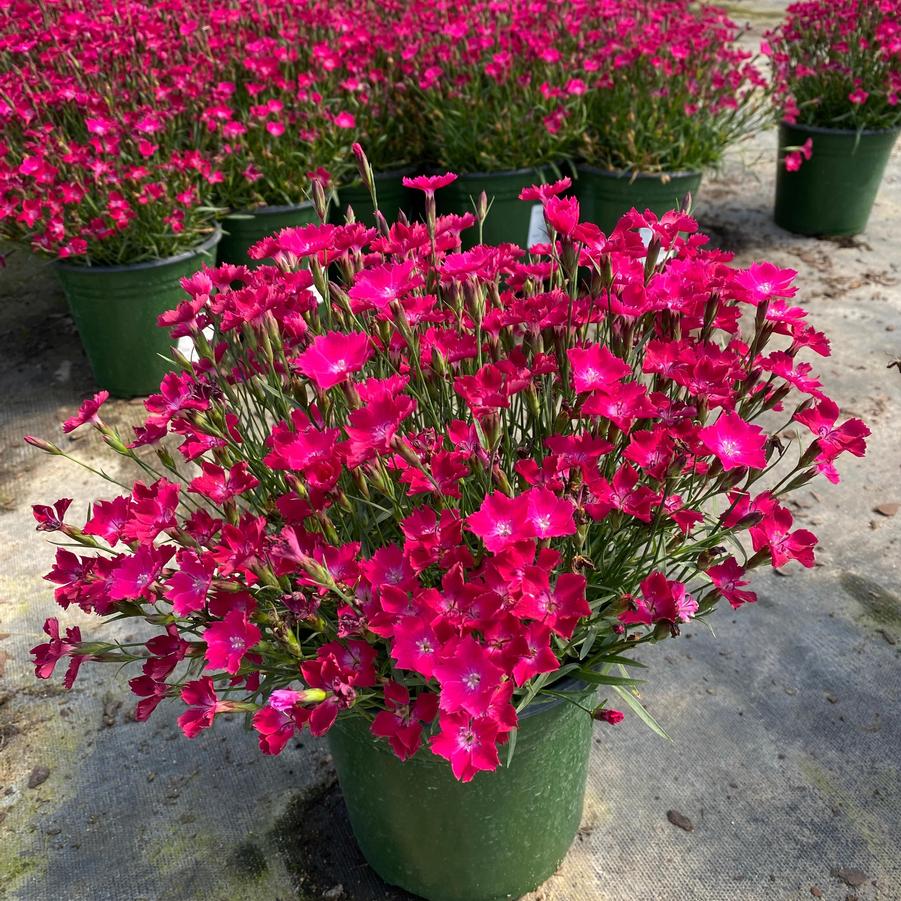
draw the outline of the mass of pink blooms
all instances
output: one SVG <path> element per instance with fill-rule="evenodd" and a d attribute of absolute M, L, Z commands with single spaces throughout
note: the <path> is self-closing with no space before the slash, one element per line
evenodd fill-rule
<path fill-rule="evenodd" d="M 266 205 L 293 205 L 308 200 L 313 175 L 338 188 L 354 179 L 350 144 L 363 144 L 377 171 L 432 164 L 464 172 L 530 168 L 582 158 L 594 164 L 643 171 L 698 169 L 718 161 L 725 147 L 752 128 L 762 77 L 736 43 L 739 32 L 723 11 L 684 0 L 427 0 L 372 3 L 367 0 L 237 0 L 225 5 L 208 0 L 0 0 L 0 236 L 54 256 L 102 264 L 132 263 L 165 257 L 196 247 L 223 213 Z"/>
<path fill-rule="evenodd" d="M 901 2 L 897 0 L 804 0 L 788 6 L 786 19 L 777 29 L 767 35 L 762 49 L 771 59 L 773 97 L 779 113 L 786 122 L 827 128 L 879 130 L 901 127 Z M 808 147 L 806 153 L 796 150 L 786 160 L 786 167 L 795 171 L 810 154 Z"/>
<path fill-rule="evenodd" d="M 126 438 L 103 419 L 104 392 L 87 401 L 63 430 L 87 428 L 142 471 L 130 489 L 92 505 L 86 522 L 70 520 L 69 499 L 33 508 L 39 529 L 62 539 L 49 575 L 58 603 L 108 620 L 134 616 L 150 631 L 138 641 L 92 641 L 48 618 L 48 641 L 33 650 L 38 677 L 48 678 L 61 660 L 70 687 L 82 662 L 132 663 L 142 671 L 130 681 L 142 721 L 166 698 L 180 699 L 182 732 L 193 739 L 225 712 L 248 712 L 264 753 L 277 754 L 301 731 L 323 736 L 340 716 L 363 716 L 402 760 L 424 747 L 447 760 L 461 781 L 494 768 L 524 709 L 537 697 L 571 701 L 611 724 L 623 718 L 618 709 L 586 700 L 586 682 L 640 709 L 627 674 L 636 647 L 678 636 L 683 625 L 708 616 L 721 598 L 734 609 L 754 601 L 750 572 L 760 565 L 813 564 L 817 537 L 794 524 L 785 496 L 821 476 L 837 483 L 840 457 L 864 455 L 868 428 L 858 419 L 843 419 L 807 360 L 830 355 L 829 342 L 795 303 L 794 272 L 762 261 L 737 270 L 684 213 L 629 213 L 608 236 L 583 220 L 567 179 L 525 190 L 523 201 L 542 205 L 550 243 L 530 247 L 480 245 L 461 252 L 461 232 L 474 226 L 474 216 L 435 216 L 435 193 L 456 178 L 449 174 L 407 180 L 425 199 L 425 222 L 318 224 L 283 230 L 251 252 L 278 265 L 207 269 L 184 281 L 185 301 L 160 320 L 195 349 L 146 401 L 147 421 Z M 27 439 L 50 454 L 71 456 L 54 443 Z"/>

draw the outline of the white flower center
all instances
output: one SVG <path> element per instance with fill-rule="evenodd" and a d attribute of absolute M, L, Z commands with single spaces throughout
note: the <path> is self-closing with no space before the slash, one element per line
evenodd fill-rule
<path fill-rule="evenodd" d="M 481 675 L 476 672 L 470 672 L 463 677 L 462 681 L 464 685 L 468 690 L 473 691 L 477 689 L 481 680 Z"/>
<path fill-rule="evenodd" d="M 727 456 L 733 456 L 737 455 L 739 448 L 737 442 L 733 439 L 727 439 L 722 440 L 720 443 L 720 448 L 722 453 Z"/>

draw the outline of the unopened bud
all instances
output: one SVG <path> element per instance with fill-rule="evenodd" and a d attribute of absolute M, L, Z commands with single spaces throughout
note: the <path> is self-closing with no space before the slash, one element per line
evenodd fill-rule
<path fill-rule="evenodd" d="M 63 451 L 53 444 L 49 442 L 31 435 L 26 435 L 23 440 L 30 445 L 35 447 L 47 453 L 54 455 L 62 455 Z"/>

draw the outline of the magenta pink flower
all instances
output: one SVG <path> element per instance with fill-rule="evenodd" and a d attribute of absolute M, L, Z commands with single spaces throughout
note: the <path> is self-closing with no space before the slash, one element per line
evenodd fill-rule
<path fill-rule="evenodd" d="M 213 564 L 202 558 L 193 550 L 183 549 L 178 552 L 177 559 L 180 568 L 169 576 L 166 582 L 167 588 L 164 596 L 172 602 L 174 613 L 179 616 L 185 616 L 204 609 L 210 589 L 215 568 Z"/>
<path fill-rule="evenodd" d="M 423 284 L 422 276 L 417 273 L 415 260 L 408 260 L 404 262 L 373 267 L 358 274 L 354 284 L 348 292 L 353 312 L 358 314 L 371 309 L 382 311 L 392 303 Z M 316 371 L 321 371 L 320 364 L 315 363 Z"/>
<path fill-rule="evenodd" d="M 429 679 L 433 674 L 435 665 L 441 645 L 428 619 L 414 616 L 401 618 L 394 628 L 394 638 L 391 647 L 391 655 L 399 668 L 417 672 Z"/>
<path fill-rule="evenodd" d="M 404 187 L 422 191 L 429 195 L 433 195 L 436 190 L 447 186 L 457 179 L 457 175 L 450 173 L 446 173 L 442 175 L 422 176 L 411 177 L 403 176 L 402 183 Z"/>
<path fill-rule="evenodd" d="M 308 699 L 311 692 L 300 692 L 289 689 L 278 689 L 270 695 L 265 706 L 256 712 L 252 719 L 252 723 L 259 736 L 259 746 L 265 755 L 279 755 L 296 731 L 301 730 L 310 717 L 310 710 L 302 705 Z"/>
<path fill-rule="evenodd" d="M 585 415 L 600 416 L 610 420 L 624 433 L 629 433 L 636 420 L 654 417 L 658 411 L 648 396 L 645 386 L 637 382 L 615 382 L 607 385 L 602 389 L 592 392 L 582 405 L 582 411 Z"/>
<path fill-rule="evenodd" d="M 466 521 L 469 529 L 482 539 L 487 549 L 493 552 L 500 551 L 509 544 L 529 538 L 533 536 L 533 528 L 529 522 L 527 504 L 522 502 L 522 497 L 511 498 L 501 492 L 495 492 L 486 496 L 479 510 L 468 517 Z"/>
<path fill-rule="evenodd" d="M 572 236 L 579 223 L 580 208 L 578 199 L 574 197 L 547 196 L 544 200 L 544 213 L 547 224 L 555 231 L 561 235 Z"/>
<path fill-rule="evenodd" d="M 125 497 L 118 497 L 110 501 L 98 501 L 92 506 L 91 515 L 86 524 L 83 531 L 87 534 L 102 538 L 112 546 L 118 543 L 129 516 L 130 508 L 130 499 Z"/>
<path fill-rule="evenodd" d="M 33 658 L 37 678 L 46 679 L 51 676 L 59 660 L 66 656 L 70 658 L 64 681 L 64 688 L 71 689 L 77 676 L 80 667 L 85 657 L 77 653 L 81 639 L 81 633 L 78 627 L 67 627 L 65 638 L 60 638 L 59 621 L 55 618 L 47 618 L 42 629 L 50 638 L 49 642 L 33 647 L 30 652 Z"/>
<path fill-rule="evenodd" d="M 291 414 L 291 425 L 283 421 L 276 424 L 266 442 L 272 450 L 264 459 L 264 463 L 272 468 L 305 472 L 318 465 L 335 459 L 339 433 L 337 429 L 321 429 L 316 427 L 302 410 L 294 410 Z"/>
<path fill-rule="evenodd" d="M 597 720 L 613 725 L 619 724 L 624 719 L 624 715 L 621 711 L 607 707 L 595 712 L 594 717 Z"/>
<path fill-rule="evenodd" d="M 753 263 L 748 269 L 737 272 L 735 281 L 743 290 L 742 298 L 756 305 L 774 298 L 789 298 L 796 295 L 798 289 L 792 284 L 797 276 L 797 271 L 790 269 L 781 269 L 768 262 Z"/>
<path fill-rule="evenodd" d="M 568 500 L 558 497 L 551 491 L 546 488 L 532 488 L 515 500 L 520 504 L 526 502 L 526 516 L 531 528 L 529 537 L 544 539 L 573 534 L 577 531 L 573 517 L 574 505 Z"/>
<path fill-rule="evenodd" d="M 558 669 L 560 664 L 550 645 L 551 628 L 545 624 L 540 622 L 532 622 L 524 629 L 512 644 L 517 658 L 512 670 L 517 685 L 521 686 L 538 674 L 552 672 Z"/>
<path fill-rule="evenodd" d="M 208 666 L 213 669 L 224 669 L 228 672 L 234 674 L 238 672 L 245 654 L 260 641 L 262 634 L 256 626 L 248 621 L 246 612 L 241 610 L 232 610 L 226 614 L 222 621 L 210 624 L 204 631 L 202 636 L 206 646 L 205 654 Z"/>
<path fill-rule="evenodd" d="M 216 714 L 234 709 L 233 703 L 219 700 L 212 680 L 208 677 L 203 677 L 185 684 L 181 692 L 181 698 L 190 708 L 178 717 L 178 723 L 184 735 L 189 738 L 195 738 L 200 732 L 212 727 Z"/>
<path fill-rule="evenodd" d="M 618 617 L 623 624 L 641 624 L 650 625 L 662 621 L 671 623 L 688 622 L 698 609 L 697 601 L 686 593 L 685 585 L 680 582 L 668 580 L 661 571 L 655 571 L 640 582 L 641 594 L 640 598 L 629 598 L 629 607 Z"/>
<path fill-rule="evenodd" d="M 141 722 L 146 721 L 161 702 L 168 696 L 169 686 L 163 681 L 159 681 L 146 674 L 129 680 L 130 691 L 141 699 L 136 705 L 134 716 L 136 721 Z"/>
<path fill-rule="evenodd" d="M 803 529 L 792 531 L 793 517 L 787 508 L 775 504 L 765 512 L 762 520 L 750 529 L 752 544 L 755 551 L 766 550 L 770 552 L 773 567 L 778 568 L 795 559 L 806 568 L 813 568 L 815 561 L 813 549 L 817 543 L 817 538 L 810 531 Z"/>
<path fill-rule="evenodd" d="M 747 423 L 736 412 L 723 412 L 713 425 L 699 430 L 698 437 L 707 449 L 718 458 L 726 471 L 739 467 L 760 468 L 766 467 L 766 437 L 762 428 Z"/>
<path fill-rule="evenodd" d="M 733 608 L 737 609 L 745 603 L 754 603 L 758 598 L 754 592 L 741 590 L 750 583 L 742 578 L 746 572 L 731 555 L 723 563 L 709 567 L 706 571 L 712 582 Z"/>
<path fill-rule="evenodd" d="M 97 425 L 101 423 L 99 415 L 99 410 L 109 397 L 109 392 L 102 390 L 92 397 L 84 401 L 76 414 L 65 421 L 62 427 L 64 432 L 69 433 L 84 424 L 89 423 L 93 425 Z"/>
<path fill-rule="evenodd" d="M 471 717 L 464 710 L 456 713 L 442 713 L 439 719 L 440 730 L 431 740 L 431 749 L 433 753 L 446 759 L 450 762 L 454 776 L 461 782 L 469 782 L 478 771 L 494 771 L 499 765 L 497 742 L 499 731 L 497 722 L 487 717 Z"/>
<path fill-rule="evenodd" d="M 442 657 L 434 666 L 433 673 L 441 686 L 440 705 L 442 710 L 451 713 L 463 710 L 475 717 L 486 713 L 495 690 L 499 685 L 504 674 L 502 669 L 493 663 L 487 650 L 470 635 L 444 647 Z"/>
<path fill-rule="evenodd" d="M 41 505 L 32 505 L 33 515 L 37 523 L 36 531 L 53 532 L 63 529 L 65 514 L 72 502 L 71 498 L 63 498 L 56 501 L 53 506 Z"/>
<path fill-rule="evenodd" d="M 371 728 L 373 735 L 387 739 L 398 758 L 404 761 L 413 756 L 420 748 L 424 724 L 432 723 L 438 713 L 438 696 L 428 691 L 419 694 L 411 705 L 409 692 L 406 687 L 390 680 L 384 687 L 386 710 L 379 711 L 374 718 Z"/>
<path fill-rule="evenodd" d="M 540 566 L 530 566 L 525 569 L 521 590 L 522 594 L 514 609 L 518 616 L 539 621 L 564 638 L 570 638 L 579 619 L 592 614 L 585 595 L 586 581 L 583 576 L 571 573 L 562 573 L 557 579 L 555 587 L 551 590 L 548 570 Z"/>
<path fill-rule="evenodd" d="M 604 388 L 632 373 L 631 369 L 623 360 L 611 353 L 607 347 L 600 343 L 583 347 L 570 348 L 567 353 L 572 369 L 572 377 L 575 390 L 580 393 L 589 392 Z"/>
<path fill-rule="evenodd" d="M 639 474 L 633 467 L 624 464 L 615 474 L 611 483 L 601 476 L 596 467 L 585 470 L 585 481 L 592 498 L 591 502 L 585 504 L 585 510 L 593 519 L 602 520 L 611 510 L 615 509 L 645 522 L 650 522 L 653 506 L 659 499 L 658 495 L 646 485 L 639 484 Z"/>
<path fill-rule="evenodd" d="M 871 433 L 868 427 L 859 419 L 853 418 L 836 427 L 836 423 L 840 414 L 837 404 L 828 398 L 824 398 L 815 405 L 796 413 L 794 418 L 808 427 L 816 437 L 816 441 L 823 457 L 826 461 L 831 461 L 846 451 L 857 457 L 864 457 L 866 450 L 866 439 Z"/>
<path fill-rule="evenodd" d="M 218 504 L 223 504 L 244 493 L 250 491 L 259 485 L 259 480 L 248 471 L 248 464 L 244 461 L 240 461 L 232 466 L 227 472 L 219 466 L 207 461 L 201 461 L 201 468 L 204 474 L 192 480 L 188 490 L 194 493 L 200 494 Z"/>
<path fill-rule="evenodd" d="M 813 142 L 812 138 L 808 138 L 798 150 L 792 150 L 786 153 L 784 161 L 785 170 L 792 172 L 799 170 L 804 160 L 810 160 L 812 156 L 813 146 Z"/>
<path fill-rule="evenodd" d="M 353 373 L 360 371 L 372 355 L 371 338 L 364 333 L 358 332 L 345 333 L 337 332 L 330 332 L 315 338 L 309 348 L 296 358 L 295 362 L 301 372 L 314 381 L 320 389 L 325 390 L 343 382 Z"/>
<path fill-rule="evenodd" d="M 545 202 L 551 197 L 557 196 L 570 188 L 572 184 L 572 180 L 568 177 L 564 177 L 554 183 L 533 185 L 522 189 L 519 195 L 519 199 L 523 201 L 532 201 Z"/>
<path fill-rule="evenodd" d="M 110 597 L 115 600 L 126 600 L 151 599 L 153 595 L 154 585 L 164 566 L 176 550 L 171 544 L 155 547 L 151 544 L 141 544 L 133 555 L 123 555 L 118 561 L 113 572 L 109 593 Z"/>
<path fill-rule="evenodd" d="M 392 449 L 394 438 L 402 421 L 412 414 L 418 403 L 405 393 L 392 396 L 382 396 L 372 400 L 363 407 L 350 413 L 345 430 L 350 440 L 350 462 L 362 462 L 376 455 L 387 453 Z"/>

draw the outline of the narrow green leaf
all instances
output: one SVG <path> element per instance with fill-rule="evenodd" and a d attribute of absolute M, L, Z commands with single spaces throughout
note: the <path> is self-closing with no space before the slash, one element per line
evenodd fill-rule
<path fill-rule="evenodd" d="M 648 668 L 645 664 L 620 655 L 612 654 L 597 658 L 600 664 L 618 664 L 622 666 L 629 666 L 641 668 Z"/>
<path fill-rule="evenodd" d="M 579 655 L 579 660 L 584 660 L 591 650 L 594 644 L 598 634 L 598 626 L 592 626 L 589 630 L 589 632 L 582 644 Z"/>
<path fill-rule="evenodd" d="M 506 767 L 510 767 L 514 754 L 517 738 L 518 729 L 514 728 L 509 734 L 507 748 Z"/>
<path fill-rule="evenodd" d="M 613 690 L 617 693 L 631 710 L 657 735 L 667 740 L 673 741 L 663 728 L 631 692 L 618 686 L 613 686 Z"/>
<path fill-rule="evenodd" d="M 584 669 L 579 669 L 579 676 L 589 683 L 617 686 L 641 684 L 639 680 L 599 673 Z"/>

